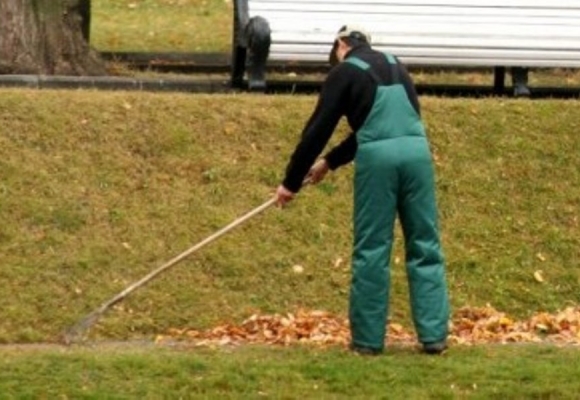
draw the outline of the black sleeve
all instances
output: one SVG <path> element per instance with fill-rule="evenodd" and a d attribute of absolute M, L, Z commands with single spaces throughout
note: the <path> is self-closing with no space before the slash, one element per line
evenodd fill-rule
<path fill-rule="evenodd" d="M 301 139 L 294 151 L 287 166 L 283 185 L 289 190 L 295 193 L 299 191 L 303 181 L 309 170 L 326 145 L 340 119 L 344 114 L 343 99 L 347 92 L 350 80 L 345 77 L 349 70 L 340 64 L 330 72 L 322 87 L 316 107 L 314 111 L 303 130 Z"/>
<path fill-rule="evenodd" d="M 324 157 L 326 160 L 330 169 L 334 170 L 341 166 L 350 162 L 354 159 L 357 149 L 357 142 L 355 133 L 353 132 L 346 137 L 342 142 L 327 153 Z"/>

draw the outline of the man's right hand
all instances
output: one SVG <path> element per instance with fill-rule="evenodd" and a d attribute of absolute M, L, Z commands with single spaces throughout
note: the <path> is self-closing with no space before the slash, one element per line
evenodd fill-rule
<path fill-rule="evenodd" d="M 276 196 L 276 202 L 277 206 L 282 207 L 283 207 L 288 203 L 294 198 L 295 194 L 282 185 L 279 185 L 276 191 L 275 198 Z"/>

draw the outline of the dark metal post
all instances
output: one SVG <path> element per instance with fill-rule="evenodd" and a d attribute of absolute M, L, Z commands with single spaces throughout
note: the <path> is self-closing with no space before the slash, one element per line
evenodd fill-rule
<path fill-rule="evenodd" d="M 505 90 L 505 82 L 506 68 L 504 67 L 495 67 L 494 76 L 494 94 L 499 95 L 503 95 Z"/>
<path fill-rule="evenodd" d="M 244 29 L 249 19 L 248 14 L 248 7 L 247 0 L 234 0 L 233 26 L 231 68 L 231 86 L 235 88 L 241 88 L 243 84 L 243 80 L 245 72 L 247 53 L 247 42 L 244 33 Z"/>

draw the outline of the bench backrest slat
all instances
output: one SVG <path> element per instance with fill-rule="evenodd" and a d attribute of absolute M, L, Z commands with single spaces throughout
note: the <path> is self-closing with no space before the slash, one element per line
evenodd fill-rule
<path fill-rule="evenodd" d="M 394 53 L 407 63 L 446 65 L 461 63 L 466 65 L 541 66 L 546 65 L 580 67 L 580 0 L 421 0 L 365 0 L 361 1 L 345 0 L 248 0 L 250 16 L 260 15 L 269 21 L 272 32 L 270 60 L 325 61 L 338 27 L 344 24 L 360 24 L 372 34 L 373 46 L 377 49 Z"/>

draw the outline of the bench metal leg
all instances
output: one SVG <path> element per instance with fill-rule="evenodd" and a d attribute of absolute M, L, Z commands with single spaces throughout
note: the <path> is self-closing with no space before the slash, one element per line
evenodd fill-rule
<path fill-rule="evenodd" d="M 512 67 L 511 70 L 513 93 L 515 97 L 529 97 L 531 93 L 528 85 L 528 68 L 520 67 Z"/>
<path fill-rule="evenodd" d="M 247 46 L 247 41 L 245 36 L 244 29 L 249 20 L 248 11 L 248 5 L 247 0 L 234 0 L 233 26 L 232 47 L 231 70 L 231 86 L 235 88 L 242 88 L 246 68 Z"/>
<path fill-rule="evenodd" d="M 238 45 L 234 45 L 233 50 L 231 63 L 231 86 L 235 88 L 241 88 L 243 85 L 243 81 L 245 72 L 246 60 L 246 55 L 247 53 L 246 48 Z"/>
<path fill-rule="evenodd" d="M 249 54 L 248 63 L 248 86 L 250 90 L 265 90 L 266 86 L 265 76 L 266 72 L 266 63 L 268 58 L 271 42 L 271 30 L 267 20 L 258 16 L 250 19 L 245 29 L 245 35 L 248 41 L 248 50 Z"/>
<path fill-rule="evenodd" d="M 506 68 L 504 67 L 495 67 L 494 72 L 494 94 L 497 95 L 503 95 L 505 90 L 505 82 Z"/>
<path fill-rule="evenodd" d="M 248 0 L 234 0 L 233 40 L 232 47 L 231 74 L 231 85 L 235 88 L 242 88 L 247 65 L 248 73 L 248 89 L 253 90 L 265 91 L 266 87 L 266 82 L 265 78 L 266 70 L 266 64 L 269 54 L 271 42 L 271 30 L 268 22 L 265 18 L 258 16 L 249 18 Z"/>

